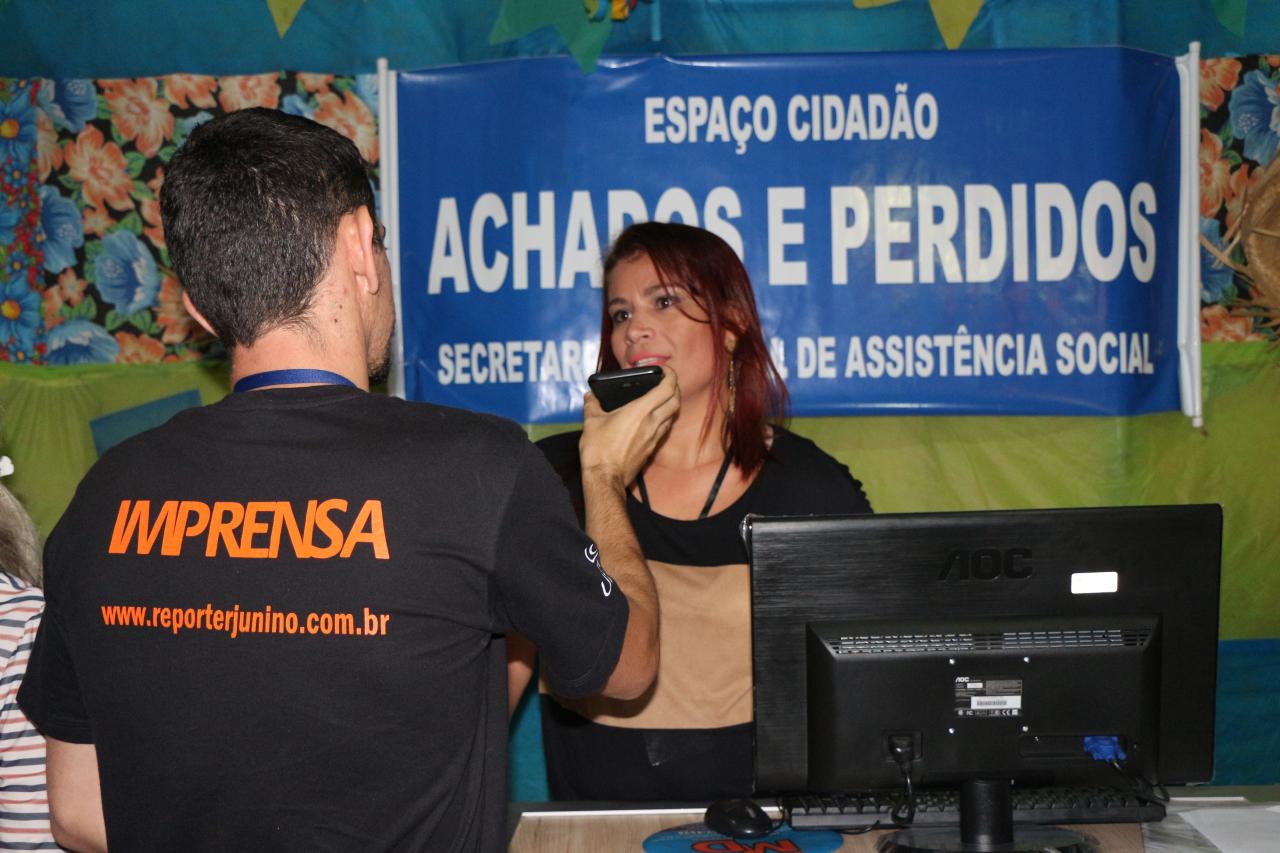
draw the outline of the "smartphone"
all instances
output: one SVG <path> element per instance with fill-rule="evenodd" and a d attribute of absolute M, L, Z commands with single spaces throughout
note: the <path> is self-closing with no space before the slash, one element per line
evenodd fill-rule
<path fill-rule="evenodd" d="M 597 398 L 605 411 L 612 411 L 642 396 L 661 382 L 664 373 L 658 365 L 595 373 L 588 378 L 588 383 L 592 392 Z"/>

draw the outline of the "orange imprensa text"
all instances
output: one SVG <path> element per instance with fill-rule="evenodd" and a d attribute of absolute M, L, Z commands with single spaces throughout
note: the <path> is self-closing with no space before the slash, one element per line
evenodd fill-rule
<path fill-rule="evenodd" d="M 224 555 L 235 558 L 277 558 L 283 549 L 302 559 L 350 558 L 359 546 L 368 546 L 376 559 L 390 559 L 380 500 L 367 500 L 353 513 L 346 499 L 309 500 L 301 520 L 290 501 L 213 502 L 165 500 L 153 511 L 151 500 L 121 500 L 108 549 L 108 553 L 150 555 L 159 543 L 159 556 L 179 556 L 187 539 L 203 540 L 205 557 Z"/>

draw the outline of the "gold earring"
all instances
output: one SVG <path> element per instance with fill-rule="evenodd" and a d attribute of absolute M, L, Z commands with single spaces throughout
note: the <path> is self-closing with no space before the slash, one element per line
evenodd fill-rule
<path fill-rule="evenodd" d="M 729 396 L 727 410 L 728 417 L 732 419 L 735 413 L 736 399 L 736 360 L 731 356 L 728 369 L 728 384 Z"/>

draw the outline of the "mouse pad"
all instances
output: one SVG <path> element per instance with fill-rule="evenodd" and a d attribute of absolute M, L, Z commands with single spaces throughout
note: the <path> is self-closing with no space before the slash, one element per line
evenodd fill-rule
<path fill-rule="evenodd" d="M 644 853 L 830 853 L 839 849 L 843 841 L 841 834 L 827 830 L 796 830 L 784 825 L 765 836 L 752 839 L 731 839 L 710 830 L 702 823 L 698 822 L 662 830 L 649 836 L 643 843 Z"/>

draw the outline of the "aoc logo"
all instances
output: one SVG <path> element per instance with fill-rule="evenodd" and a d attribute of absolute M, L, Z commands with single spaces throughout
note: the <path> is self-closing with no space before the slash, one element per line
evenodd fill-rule
<path fill-rule="evenodd" d="M 598 547 L 593 543 L 583 550 L 584 556 L 599 572 L 601 576 L 601 586 L 602 592 L 605 597 L 609 597 L 613 591 L 614 583 L 613 579 L 605 572 L 600 562 Z"/>
<path fill-rule="evenodd" d="M 1002 577 L 1013 580 L 1022 580 L 1030 577 L 1033 569 L 1031 562 L 1033 555 L 1031 549 L 1021 548 L 998 549 L 984 548 L 972 550 L 955 549 L 948 554 L 945 565 L 938 577 L 940 581 L 994 580 Z"/>

